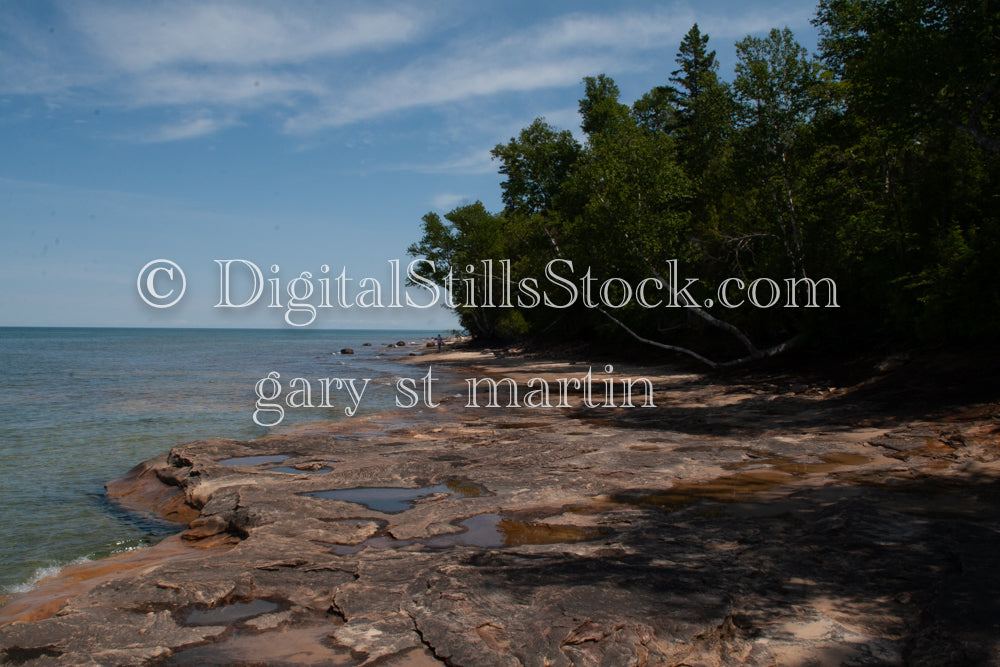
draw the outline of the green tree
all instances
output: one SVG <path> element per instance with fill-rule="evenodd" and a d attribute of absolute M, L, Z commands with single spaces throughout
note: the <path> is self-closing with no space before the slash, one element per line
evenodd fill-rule
<path fill-rule="evenodd" d="M 713 162 L 722 155 L 733 129 L 733 115 L 734 109 L 731 92 L 726 84 L 717 76 L 718 62 L 714 51 L 707 51 L 709 36 L 701 34 L 696 23 L 682 41 L 677 59 L 679 69 L 673 72 L 671 81 L 677 85 L 677 105 L 679 109 L 680 123 L 677 131 L 682 159 L 691 174 L 700 179 Z"/>
<path fill-rule="evenodd" d="M 584 97 L 579 100 L 579 110 L 582 118 L 581 129 L 589 136 L 613 132 L 620 126 L 630 122 L 629 108 L 619 101 L 620 93 L 619 88 L 612 78 L 604 74 L 600 74 L 596 77 L 584 77 L 585 91 Z"/>
<path fill-rule="evenodd" d="M 497 296 L 503 293 L 500 283 L 487 284 L 486 262 L 493 260 L 494 280 L 499 280 L 499 261 L 517 255 L 522 235 L 504 216 L 491 213 L 479 202 L 473 204 L 457 207 L 445 215 L 445 223 L 435 212 L 428 213 L 423 218 L 423 235 L 420 241 L 409 246 L 408 253 L 412 256 L 425 258 L 434 264 L 423 263 L 416 267 L 419 275 L 442 287 L 451 286 L 455 309 L 463 326 L 481 339 L 504 338 L 524 334 L 528 330 L 521 314 L 512 309 L 498 307 Z M 492 294 L 492 306 L 489 298 L 488 289 Z M 471 284 L 465 278 L 472 278 Z"/>
<path fill-rule="evenodd" d="M 639 126 L 651 132 L 671 132 L 680 124 L 675 92 L 672 87 L 664 85 L 655 87 L 633 103 L 632 114 Z"/>
<path fill-rule="evenodd" d="M 565 189 L 584 202 L 581 213 L 573 219 L 569 232 L 572 238 L 564 243 L 568 253 L 571 247 L 576 258 L 608 275 L 622 275 L 634 278 L 648 276 L 651 268 L 673 258 L 688 259 L 691 253 L 687 206 L 691 191 L 690 181 L 676 159 L 675 139 L 664 133 L 651 134 L 632 123 L 621 125 L 615 133 L 593 136 Z"/>
<path fill-rule="evenodd" d="M 671 74 L 671 85 L 656 87 L 634 104 L 633 111 L 642 126 L 657 131 L 657 124 L 648 119 L 649 109 L 660 109 L 657 114 L 665 120 L 658 123 L 660 131 L 669 132 L 676 140 L 678 159 L 692 182 L 689 210 L 691 215 L 690 240 L 705 258 L 718 253 L 720 226 L 729 223 L 718 214 L 722 206 L 720 200 L 728 186 L 723 180 L 725 164 L 731 149 L 734 106 L 730 89 L 717 75 L 718 63 L 715 52 L 708 50 L 709 35 L 702 34 L 696 23 L 685 36 L 676 55 L 677 68 Z"/>
<path fill-rule="evenodd" d="M 845 90 L 841 125 L 847 129 L 839 150 L 844 155 L 842 173 L 850 176 L 838 202 L 845 223 L 839 235 L 853 271 L 844 277 L 859 276 L 870 286 L 862 298 L 870 305 L 869 317 L 883 332 L 907 338 L 982 335 L 1000 330 L 1000 279 L 994 268 L 1000 263 L 1000 203 L 994 195 L 1000 175 L 997 108 L 1000 85 L 1000 11 L 994 2 L 823 0 L 815 21 L 821 32 L 822 56 Z"/>
<path fill-rule="evenodd" d="M 1000 330 L 1000 147 L 996 116 L 1000 74 L 1000 18 L 993 0 L 951 3 L 943 0 L 822 0 L 816 21 L 822 35 L 822 61 L 811 57 L 787 28 L 738 42 L 736 75 L 730 86 L 718 78 L 715 54 L 696 24 L 683 38 L 670 79 L 627 107 L 616 84 L 606 74 L 586 78 L 579 105 L 586 144 L 538 119 L 493 152 L 502 178 L 503 213 L 491 214 L 478 204 L 424 217 L 424 238 L 409 249 L 438 263 L 425 275 L 439 284 L 471 264 L 479 284 L 455 283 L 462 323 L 479 336 L 631 337 L 718 365 L 702 355 L 710 329 L 725 332 L 744 349 L 737 362 L 779 353 L 802 333 L 838 343 L 892 335 L 908 341 L 952 335 L 996 335 Z M 841 311 L 739 309 L 725 314 L 685 302 L 684 309 L 608 308 L 481 308 L 482 298 L 484 260 L 512 259 L 513 278 L 540 278 L 546 262 L 556 257 L 574 261 L 577 276 L 589 269 L 592 281 L 620 278 L 631 284 L 652 276 L 667 286 L 670 260 L 678 259 L 711 290 L 725 277 L 756 278 L 815 277 L 836 279 Z M 662 331 L 675 323 L 685 328 L 665 343 Z M 610 298 L 624 297 L 620 280 L 610 288 Z"/>
<path fill-rule="evenodd" d="M 717 77 L 718 63 L 715 51 L 708 51 L 709 36 L 701 33 L 696 22 L 685 36 L 676 55 L 677 68 L 671 72 L 670 84 L 655 87 L 633 104 L 633 114 L 640 126 L 652 131 L 670 132 L 679 138 L 680 152 L 685 163 L 699 174 L 703 171 L 709 160 L 725 142 L 731 128 L 732 104 L 728 87 Z"/>
<path fill-rule="evenodd" d="M 994 0 L 957 1 L 943 0 L 821 0 L 815 21 L 821 32 L 821 49 L 826 62 L 851 85 L 850 107 L 865 116 L 913 137 L 922 129 L 948 127 L 970 136 L 981 149 L 994 154 L 1000 153 L 1000 130 L 997 126 L 1000 97 L 1000 8 Z"/>
<path fill-rule="evenodd" d="M 506 178 L 501 184 L 503 202 L 508 213 L 513 212 L 525 215 L 530 215 L 551 209 L 562 185 L 566 180 L 582 149 L 568 130 L 559 131 L 545 122 L 543 118 L 537 118 L 515 138 L 511 138 L 507 144 L 498 144 L 491 152 L 493 159 L 500 161 L 499 173 Z"/>
<path fill-rule="evenodd" d="M 773 29 L 766 38 L 748 37 L 736 44 L 738 61 L 733 85 L 740 125 L 740 137 L 745 163 L 755 167 L 763 193 L 749 200 L 756 204 L 755 214 L 761 218 L 761 227 L 750 232 L 775 233 L 781 241 L 795 276 L 805 276 L 805 247 L 797 192 L 806 186 L 796 156 L 797 143 L 809 132 L 809 124 L 818 112 L 830 100 L 824 85 L 821 67 L 794 38 L 790 29 L 781 30 Z"/>

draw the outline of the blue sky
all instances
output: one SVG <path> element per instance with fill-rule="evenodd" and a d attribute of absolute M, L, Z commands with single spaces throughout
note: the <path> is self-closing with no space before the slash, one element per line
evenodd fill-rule
<path fill-rule="evenodd" d="M 695 21 L 711 38 L 723 78 L 732 78 L 735 40 L 776 27 L 791 26 L 801 43 L 814 50 L 813 5 L 803 1 L 587 2 L 378 3 L 288 2 L 25 2 L 0 2 L 0 326 L 284 326 L 281 309 L 264 308 L 266 298 L 244 309 L 217 309 L 220 270 L 213 260 L 242 258 L 266 269 L 276 263 L 283 283 L 307 270 L 318 278 L 321 264 L 358 278 L 369 276 L 389 284 L 389 259 L 407 260 L 406 247 L 419 238 L 421 216 L 480 199 L 491 211 L 500 209 L 500 179 L 488 152 L 539 116 L 579 134 L 577 108 L 584 76 L 606 73 L 616 80 L 628 104 L 669 77 L 680 39 Z M 445 309 L 333 309 L 321 311 L 312 328 L 453 328 L 457 321 Z M 170 309 L 150 309 L 137 295 L 138 270 L 157 257 L 171 259 L 184 269 L 188 284 L 184 298 Z"/>

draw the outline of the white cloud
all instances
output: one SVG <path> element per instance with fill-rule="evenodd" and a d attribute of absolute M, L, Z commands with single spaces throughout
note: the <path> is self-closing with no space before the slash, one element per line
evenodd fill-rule
<path fill-rule="evenodd" d="M 281 95 L 300 92 L 331 94 L 341 59 L 403 45 L 415 40 L 428 26 L 428 15 L 405 6 L 346 11 L 330 4 L 194 2 L 154 5 L 127 3 L 87 2 L 62 6 L 62 21 L 54 21 L 50 28 L 19 11 L 0 11 L 0 93 L 69 96 L 75 91 L 126 107 L 195 104 L 252 104 L 281 101 Z"/>
<path fill-rule="evenodd" d="M 557 130 L 570 130 L 581 144 L 586 139 L 580 127 L 580 118 L 578 108 L 574 106 L 554 109 L 542 113 L 513 117 L 501 114 L 479 118 L 483 123 L 475 123 L 465 126 L 467 130 L 466 135 L 485 136 L 490 137 L 492 142 L 488 147 L 476 148 L 440 161 L 415 164 L 406 164 L 393 167 L 392 171 L 411 171 L 430 174 L 445 173 L 471 175 L 497 172 L 499 165 L 493 158 L 491 151 L 498 144 L 504 144 L 512 138 L 517 137 L 521 131 L 539 117 Z"/>
<path fill-rule="evenodd" d="M 570 130 L 578 141 L 582 141 L 586 138 L 580 127 L 582 120 L 578 106 L 556 109 L 535 115 L 543 118 L 550 125 L 558 130 Z M 528 125 L 531 121 L 520 123 L 518 131 L 522 128 Z"/>
<path fill-rule="evenodd" d="M 265 104 L 290 105 L 296 96 L 305 95 L 317 96 L 330 94 L 325 84 L 306 75 L 282 75 L 265 72 L 215 73 L 192 73 L 176 71 L 159 71 L 147 75 L 135 81 L 129 93 L 131 106 L 154 106 L 217 105 L 247 109 L 255 108 Z"/>
<path fill-rule="evenodd" d="M 140 141 L 147 143 L 158 143 L 190 139 L 211 134 L 221 130 L 239 124 L 235 118 L 216 118 L 206 114 L 200 114 L 177 123 L 165 126 L 141 137 Z"/>
<path fill-rule="evenodd" d="M 807 22 L 808 12 L 798 18 L 777 10 L 746 15 L 699 15 L 684 5 L 650 11 L 615 14 L 573 14 L 521 29 L 493 41 L 481 39 L 451 42 L 447 47 L 397 70 L 385 72 L 320 101 L 319 106 L 287 119 L 284 128 L 291 133 L 308 133 L 327 127 L 337 127 L 408 109 L 437 106 L 504 93 L 577 85 L 584 76 L 611 71 L 636 71 L 650 65 L 644 55 L 651 50 L 667 47 L 673 51 L 694 22 L 729 40 L 796 19 Z M 575 128 L 579 120 L 568 125 Z"/>
<path fill-rule="evenodd" d="M 545 36 L 542 43 L 548 48 L 607 47 L 634 49 L 655 48 L 674 41 L 690 27 L 691 23 L 687 17 L 688 12 L 668 11 L 661 9 L 653 12 L 632 12 L 616 15 L 574 14 L 560 18 L 541 30 L 539 37 Z"/>
<path fill-rule="evenodd" d="M 129 71 L 142 71 L 173 64 L 248 65 L 297 63 L 326 56 L 352 53 L 402 43 L 413 39 L 422 29 L 422 19 L 415 11 L 399 8 L 353 12 L 340 11 L 335 5 L 202 3 L 184 2 L 153 6 L 132 4 L 118 5 L 79 5 L 71 8 L 74 23 L 91 41 L 95 50 L 116 68 Z"/>
<path fill-rule="evenodd" d="M 434 196 L 431 201 L 433 208 L 440 210 L 445 210 L 449 211 L 458 205 L 463 203 L 467 203 L 471 201 L 468 195 L 447 193 L 444 193 Z"/>
<path fill-rule="evenodd" d="M 646 12 L 632 11 L 614 15 L 574 14 L 563 17 L 544 29 L 544 43 L 552 47 L 609 47 L 628 50 L 660 48 L 666 46 L 674 50 L 686 32 L 697 22 L 702 33 L 707 33 L 715 40 L 733 41 L 751 33 L 791 23 L 802 25 L 808 22 L 813 10 L 812 5 L 802 5 L 807 10 L 798 16 L 778 9 L 763 12 L 757 9 L 728 13 L 697 12 L 685 4 L 675 4 L 670 7 L 662 7 Z"/>
<path fill-rule="evenodd" d="M 497 167 L 492 158 L 491 154 L 492 146 L 488 149 L 478 149 L 467 154 L 458 156 L 442 161 L 417 164 L 404 164 L 393 167 L 388 171 L 410 171 L 431 174 L 442 173 L 479 174 L 495 172 Z"/>
<path fill-rule="evenodd" d="M 580 56 L 531 62 L 530 57 L 520 57 L 525 62 L 510 62 L 500 65 L 503 60 L 498 54 L 496 60 L 446 57 L 419 64 L 366 81 L 363 85 L 325 100 L 327 106 L 290 118 L 284 128 L 291 133 L 309 132 L 326 127 L 337 127 L 398 111 L 421 107 L 435 106 L 508 92 L 522 92 L 545 88 L 577 85 L 584 75 L 604 69 L 614 62 L 607 58 Z"/>
<path fill-rule="evenodd" d="M 81 105 L 101 104 L 126 109 L 158 107 L 182 113 L 208 109 L 210 114 L 158 132 L 164 137 L 200 137 L 233 124 L 213 119 L 238 117 L 249 111 L 269 108 L 285 132 L 302 135 L 421 108 L 440 108 L 506 94 L 576 86 L 584 75 L 633 72 L 650 67 L 650 54 L 670 66 L 681 35 L 697 20 L 717 45 L 775 25 L 804 25 L 811 12 L 745 8 L 727 13 L 719 9 L 696 11 L 682 2 L 641 11 L 573 13 L 507 29 L 467 32 L 461 29 L 468 17 L 453 12 L 446 23 L 438 20 L 443 9 L 417 10 L 402 4 L 359 5 L 216 1 L 137 4 L 112 0 L 60 5 L 55 29 L 22 11 L 0 9 L 0 93 L 44 95 L 48 104 Z M 551 117 L 552 124 L 574 128 L 577 123 Z"/>

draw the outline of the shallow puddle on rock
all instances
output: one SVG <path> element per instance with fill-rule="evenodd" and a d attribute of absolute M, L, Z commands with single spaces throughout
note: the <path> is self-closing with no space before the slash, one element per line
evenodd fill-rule
<path fill-rule="evenodd" d="M 613 428 L 621 426 L 629 426 L 626 422 L 605 418 L 606 419 L 594 418 L 586 419 L 581 419 L 581 422 L 590 426 L 597 427 L 611 427 Z"/>
<path fill-rule="evenodd" d="M 427 541 L 427 545 L 433 547 L 444 547 L 456 545 L 464 545 L 484 547 L 504 547 L 578 542 L 598 539 L 604 536 L 605 532 L 598 528 L 567 525 L 554 525 L 530 522 L 513 518 L 506 518 L 494 513 L 473 516 L 462 521 L 459 525 L 466 529 L 464 532 L 434 537 Z"/>
<path fill-rule="evenodd" d="M 717 478 L 713 480 L 701 483 L 678 484 L 668 490 L 657 492 L 619 494 L 611 497 L 612 501 L 625 504 L 656 506 L 670 512 L 681 510 L 703 500 L 710 500 L 722 502 L 737 502 L 749 500 L 756 494 L 790 481 L 794 477 L 790 473 L 777 470 L 756 470 Z"/>
<path fill-rule="evenodd" d="M 277 610 L 281 606 L 276 602 L 265 599 L 257 599 L 247 602 L 241 602 L 208 609 L 194 608 L 183 614 L 182 625 L 189 626 L 230 625 Z"/>
<path fill-rule="evenodd" d="M 291 455 L 260 455 L 258 456 L 249 456 L 230 458 L 219 461 L 220 465 L 231 466 L 251 466 L 269 463 L 279 463 L 289 458 Z"/>
<path fill-rule="evenodd" d="M 820 457 L 824 462 L 821 463 L 786 461 L 777 462 L 773 465 L 776 469 L 796 475 L 804 475 L 838 471 L 846 467 L 857 465 L 861 463 L 849 463 L 836 460 L 827 462 L 826 457 Z"/>
<path fill-rule="evenodd" d="M 468 482 L 453 478 L 449 478 L 444 482 L 447 487 L 461 497 L 478 497 L 483 494 L 484 488 L 474 483 Z"/>
<path fill-rule="evenodd" d="M 809 462 L 798 462 L 786 458 L 774 461 L 773 464 L 776 469 L 798 475 L 831 472 L 847 467 L 862 465 L 871 461 L 872 457 L 863 455 L 839 452 L 819 456 L 821 463 Z"/>
<path fill-rule="evenodd" d="M 386 487 L 363 487 L 312 492 L 302 494 L 318 498 L 338 500 L 364 505 L 370 509 L 390 514 L 402 512 L 412 508 L 418 500 L 438 494 L 461 497 L 476 497 L 485 492 L 483 488 L 473 483 L 455 479 L 449 479 L 440 484 L 418 488 Z"/>
<path fill-rule="evenodd" d="M 740 445 L 724 445 L 714 444 L 683 445 L 675 448 L 671 451 L 678 452 L 703 452 L 726 451 L 743 451 L 749 453 L 759 453 L 760 450 L 756 450 Z"/>
<path fill-rule="evenodd" d="M 331 545 L 332 552 L 338 555 L 348 555 L 356 553 L 365 548 L 365 543 L 361 543 L 356 545 L 337 544 Z"/>
<path fill-rule="evenodd" d="M 270 665 L 276 667 L 288 667 L 302 665 L 320 665 L 327 667 L 357 665 L 358 661 L 347 648 L 333 645 L 327 637 L 331 628 L 326 626 L 277 630 L 260 634 L 237 634 L 221 641 L 176 651 L 164 664 L 174 666 L 217 665 Z"/>
<path fill-rule="evenodd" d="M 395 656 L 391 656 L 385 659 L 385 662 L 381 662 L 382 667 L 439 667 L 445 663 L 439 660 L 425 647 L 411 649 Z"/>
<path fill-rule="evenodd" d="M 471 546 L 489 548 L 580 542 L 601 539 L 607 532 L 599 528 L 568 525 L 553 525 L 506 517 L 496 513 L 485 513 L 468 518 L 458 524 L 462 532 L 435 536 L 427 539 L 417 538 L 398 540 L 388 536 L 372 537 L 357 545 L 333 545 L 333 552 L 340 555 L 354 554 L 366 548 L 381 550 L 406 548 L 414 545 L 437 549 L 459 546 Z"/>
<path fill-rule="evenodd" d="M 820 457 L 825 463 L 854 466 L 855 465 L 862 465 L 871 462 L 873 458 L 867 455 L 841 452 L 822 455 Z"/>
<path fill-rule="evenodd" d="M 268 468 L 266 472 L 274 472 L 290 474 L 323 474 L 332 471 L 332 468 L 328 467 L 324 467 L 312 470 L 308 469 L 300 469 L 290 466 L 281 466 L 283 467 Z"/>
<path fill-rule="evenodd" d="M 735 470 L 758 466 L 769 466 L 779 471 L 795 475 L 811 474 L 836 471 L 842 468 L 862 465 L 873 460 L 870 456 L 845 452 L 836 452 L 817 456 L 821 462 L 797 461 L 791 457 L 772 454 L 755 450 L 750 452 L 758 457 L 725 465 L 723 469 Z"/>

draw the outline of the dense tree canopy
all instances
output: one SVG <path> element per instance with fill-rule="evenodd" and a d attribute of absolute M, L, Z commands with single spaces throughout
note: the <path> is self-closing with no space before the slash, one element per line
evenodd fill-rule
<path fill-rule="evenodd" d="M 487 279 L 544 285 L 553 259 L 577 286 L 604 290 L 605 302 L 548 305 L 527 299 L 504 308 L 456 306 L 464 325 L 480 337 L 637 339 L 704 358 L 757 359 L 794 341 L 815 344 L 907 343 L 1000 334 L 1000 130 L 997 117 L 1000 94 L 1000 7 L 993 1 L 954 3 L 937 0 L 822 0 L 814 20 L 822 36 L 820 54 L 810 55 L 787 28 L 737 42 L 737 67 L 731 84 L 721 80 L 709 39 L 695 24 L 682 41 L 670 76 L 631 105 L 622 102 L 616 82 L 604 74 L 585 78 L 580 110 L 584 143 L 538 119 L 493 153 L 502 176 L 504 210 L 493 214 L 478 204 L 424 217 L 424 235 L 410 252 L 437 262 L 427 276 L 441 284 L 451 267 L 510 259 L 511 273 L 485 275 Z M 718 307 L 719 288 L 755 284 L 786 286 L 798 307 L 787 308 L 788 294 L 774 307 Z M 814 285 L 827 277 L 835 283 L 837 308 L 821 307 Z M 643 299 L 668 304 L 651 308 L 629 291 L 644 283 Z M 699 280 L 684 291 L 686 276 Z"/>

